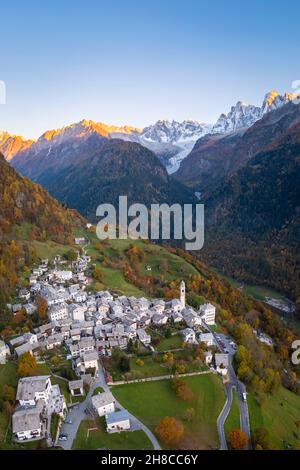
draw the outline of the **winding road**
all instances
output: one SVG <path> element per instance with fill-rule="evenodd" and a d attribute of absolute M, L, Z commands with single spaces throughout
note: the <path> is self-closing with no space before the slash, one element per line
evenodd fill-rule
<path fill-rule="evenodd" d="M 219 416 L 218 415 L 217 424 L 218 432 L 220 440 L 220 450 L 228 450 L 227 441 L 226 439 L 224 427 L 226 420 L 231 408 L 233 400 L 233 388 L 229 383 L 226 387 L 225 385 L 225 390 L 227 398 L 223 408 Z"/>
<path fill-rule="evenodd" d="M 222 341 L 226 346 L 226 348 L 229 353 L 229 365 L 228 370 L 229 380 L 225 386 L 225 390 L 227 399 L 223 408 L 218 418 L 217 423 L 218 430 L 220 441 L 220 450 L 227 450 L 228 448 L 225 435 L 224 426 L 227 417 L 232 405 L 233 397 L 233 389 L 235 388 L 237 392 L 237 396 L 240 413 L 240 422 L 241 430 L 245 433 L 248 438 L 248 449 L 251 449 L 251 443 L 250 424 L 248 406 L 247 402 L 243 398 L 243 394 L 246 393 L 246 387 L 238 378 L 232 365 L 232 361 L 235 351 L 230 344 L 231 339 L 227 340 L 226 336 L 222 335 Z M 217 334 L 206 325 L 207 329 L 212 333 L 220 351 L 224 353 L 224 349 Z"/>

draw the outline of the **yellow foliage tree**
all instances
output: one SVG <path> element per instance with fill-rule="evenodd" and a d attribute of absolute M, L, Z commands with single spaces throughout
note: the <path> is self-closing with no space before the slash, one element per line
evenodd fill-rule
<path fill-rule="evenodd" d="M 21 355 L 18 361 L 18 364 L 17 373 L 19 377 L 27 377 L 35 375 L 37 370 L 37 364 L 36 359 L 29 353 L 31 352 L 25 352 L 25 353 Z"/>

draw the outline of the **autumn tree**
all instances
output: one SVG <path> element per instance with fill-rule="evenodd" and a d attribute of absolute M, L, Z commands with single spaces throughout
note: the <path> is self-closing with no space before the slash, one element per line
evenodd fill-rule
<path fill-rule="evenodd" d="M 256 451 L 258 449 L 269 450 L 270 448 L 270 439 L 268 430 L 264 428 L 258 428 L 253 431 L 252 436 L 253 447 Z"/>
<path fill-rule="evenodd" d="M 39 317 L 41 320 L 45 320 L 48 308 L 48 304 L 46 300 L 42 297 L 41 296 L 37 296 L 36 301 L 37 313 Z"/>
<path fill-rule="evenodd" d="M 92 275 L 93 279 L 99 282 L 102 282 L 103 278 L 103 274 L 99 267 L 95 266 L 97 267 L 94 267 L 92 271 Z"/>
<path fill-rule="evenodd" d="M 144 253 L 142 249 L 139 246 L 135 245 L 131 245 L 131 246 L 126 252 L 126 254 L 132 264 L 143 261 L 144 257 Z"/>
<path fill-rule="evenodd" d="M 60 360 L 59 356 L 56 355 L 52 357 L 51 360 L 51 364 L 55 367 L 59 365 L 60 361 Z"/>
<path fill-rule="evenodd" d="M 11 336 L 13 334 L 13 330 L 11 326 L 7 325 L 1 332 L 1 336 L 4 338 Z"/>
<path fill-rule="evenodd" d="M 77 259 L 77 253 L 74 249 L 70 249 L 65 255 L 67 260 L 71 262 L 76 261 Z"/>
<path fill-rule="evenodd" d="M 186 371 L 186 367 L 185 363 L 181 362 L 179 362 L 175 364 L 175 373 L 178 374 L 184 374 Z"/>
<path fill-rule="evenodd" d="M 246 447 L 248 443 L 248 439 L 245 433 L 239 429 L 234 429 L 229 433 L 228 438 L 229 444 L 231 449 L 236 450 L 244 450 Z"/>
<path fill-rule="evenodd" d="M 174 355 L 170 352 L 166 352 L 163 356 L 163 362 L 169 370 L 170 369 L 173 367 L 174 363 Z"/>
<path fill-rule="evenodd" d="M 15 390 L 11 385 L 5 384 L 4 383 L 3 390 L 3 399 L 6 401 L 13 403 L 15 402 L 15 399 L 16 395 Z"/>
<path fill-rule="evenodd" d="M 176 418 L 167 416 L 160 420 L 159 424 L 155 427 L 155 432 L 159 439 L 166 444 L 172 446 L 178 445 L 182 438 L 184 434 L 184 427 L 180 421 Z"/>
<path fill-rule="evenodd" d="M 31 352 L 26 352 L 20 356 L 18 362 L 18 364 L 17 373 L 19 377 L 25 377 L 32 376 L 36 374 L 37 367 L 37 363 L 35 358 L 29 353 Z"/>
<path fill-rule="evenodd" d="M 26 312 L 24 308 L 23 308 L 17 312 L 13 317 L 12 320 L 12 324 L 15 325 L 20 325 L 25 322 L 26 316 Z"/>
<path fill-rule="evenodd" d="M 8 420 L 9 419 L 10 419 L 13 413 L 14 409 L 13 405 L 8 401 L 4 401 L 3 406 L 3 411 Z"/>
<path fill-rule="evenodd" d="M 172 383 L 172 388 L 173 388 L 175 392 L 177 397 L 184 401 L 189 401 L 193 400 L 194 396 L 193 392 L 192 391 L 188 386 L 184 380 L 177 378 L 175 378 Z"/>

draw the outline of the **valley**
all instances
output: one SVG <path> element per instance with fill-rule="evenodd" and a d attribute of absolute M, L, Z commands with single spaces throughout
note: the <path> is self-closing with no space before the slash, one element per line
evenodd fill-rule
<path fill-rule="evenodd" d="M 132 296 L 150 298 L 154 296 L 172 298 L 178 288 L 178 271 L 181 278 L 186 279 L 188 288 L 187 299 L 195 306 L 207 299 L 217 301 L 218 329 L 225 331 L 226 327 L 222 320 L 224 300 L 234 307 L 228 295 L 222 294 L 219 298 L 217 291 L 209 293 L 205 286 L 210 284 L 209 278 L 217 282 L 218 277 L 212 277 L 206 267 L 200 264 L 191 263 L 186 255 L 182 257 L 180 251 L 160 246 L 153 245 L 144 241 L 114 240 L 100 242 L 95 235 L 93 228 L 77 227 L 72 235 L 77 239 L 85 239 L 83 247 L 86 255 L 90 257 L 93 270 L 97 270 L 97 279 L 91 279 L 88 289 L 91 293 L 107 289 L 117 296 Z M 184 381 L 196 396 L 195 401 L 183 406 L 178 398 L 170 398 L 173 393 L 170 380 L 164 378 L 169 372 L 143 349 L 130 359 L 130 372 L 126 377 L 127 385 L 116 385 L 110 384 L 112 392 L 119 402 L 153 431 L 164 415 L 175 409 L 177 418 L 182 418 L 188 407 L 194 408 L 197 418 L 185 424 L 185 437 L 181 444 L 185 448 L 218 448 L 218 436 L 215 424 L 224 402 L 224 393 L 222 389 L 222 380 L 211 374 L 185 378 Z M 120 436 L 120 439 L 109 440 L 103 433 L 103 422 L 90 420 L 81 422 L 73 448 L 82 450 L 88 428 L 93 428 L 86 447 L 92 449 L 105 443 L 113 448 L 148 448 L 148 443 L 138 431 Z M 172 350 L 175 359 L 185 365 L 185 372 L 196 371 L 195 366 L 188 365 L 190 352 L 183 356 L 182 344 L 176 336 L 180 332 L 180 328 L 174 330 L 174 336 L 162 338 L 168 331 L 160 326 L 148 330 L 159 354 L 163 355 Z M 250 409 L 250 417 L 253 429 L 263 424 L 271 433 L 271 441 L 275 448 L 284 448 L 288 445 L 295 445 L 295 439 L 290 437 L 289 431 L 285 434 L 279 431 L 274 438 L 271 430 L 272 426 L 258 401 L 258 397 L 251 392 Z M 67 257 L 71 250 L 76 250 L 79 246 L 72 244 L 66 246 L 51 242 L 28 241 L 30 247 L 35 247 L 38 258 L 54 258 L 59 252 L 62 257 Z M 46 359 L 46 365 L 39 365 L 39 373 L 61 374 L 66 366 L 62 356 L 60 367 L 54 369 L 52 362 Z M 101 362 L 114 381 L 123 380 L 124 374 L 117 368 L 112 370 L 106 358 L 102 357 Z M 201 274 L 203 287 L 196 296 L 191 282 Z M 243 303 L 249 308 L 251 303 L 247 297 L 232 288 L 235 295 L 240 296 L 238 306 L 239 311 Z M 6 376 L 10 367 L 16 367 L 15 361 L 9 361 L 6 366 L 0 366 L 0 372 Z M 154 414 L 155 402 L 149 397 L 160 395 L 159 407 Z M 63 380 L 58 380 L 67 399 L 71 399 Z M 142 384 L 129 383 L 136 378 L 151 380 Z M 290 413 L 296 421 L 297 413 L 291 403 Z M 2 416 L 3 428 L 3 437 L 8 422 Z M 34 443 L 20 444 L 22 448 L 32 448 Z M 145 407 L 145 400 L 140 398 L 141 394 L 149 399 L 149 405 Z M 151 377 L 162 376 L 162 380 L 152 382 Z M 127 263 L 131 268 L 131 276 L 124 269 Z M 28 285 L 28 276 L 22 280 L 23 287 Z M 235 420 L 231 417 L 226 425 L 227 433 L 231 422 Z M 4 448 L 11 448 L 6 436 Z M 151 409 L 151 417 L 144 413 L 146 409 Z M 288 402 L 292 397 L 297 395 L 290 393 L 287 397 Z M 7 382 L 15 386 L 15 378 Z M 23 233 L 30 233 L 30 224 Z M 54 350 L 50 358 L 59 352 Z M 225 286 L 220 279 L 220 288 Z M 270 400 L 267 394 L 263 400 Z M 17 332 L 22 324 L 18 323 Z M 170 323 L 169 329 L 174 329 Z M 216 408 L 216 399 L 219 404 Z M 98 386 L 96 381 L 94 387 Z"/>
<path fill-rule="evenodd" d="M 143 135 L 152 145 L 137 142 L 138 129 L 128 127 L 119 129 L 87 121 L 45 134 L 36 143 L 16 141 L 18 150 L 14 155 L 13 142 L 5 137 L 5 149 L 11 164 L 42 187 L 19 175 L 8 162 L 1 158 L 2 186 L 1 252 L 2 260 L 0 327 L 4 351 L 9 347 L 11 354 L 0 368 L 1 378 L 9 384 L 9 397 L 4 392 L 0 417 L 2 449 L 57 447 L 79 449 L 106 446 L 112 449 L 150 448 L 179 449 L 226 449 L 231 447 L 231 431 L 241 425 L 249 446 L 282 449 L 296 448 L 299 438 L 296 424 L 299 388 L 297 369 L 289 361 L 290 344 L 299 335 L 297 263 L 298 208 L 299 103 L 282 102 L 275 93 L 266 101 L 280 103 L 265 111 L 238 103 L 226 117 L 222 116 L 216 126 L 199 128 L 190 122 L 184 123 L 185 135 L 178 123 L 159 122 L 159 131 L 149 127 Z M 98 240 L 93 224 L 98 201 L 116 204 L 120 193 L 128 195 L 129 204 L 138 200 L 146 204 L 195 202 L 194 181 L 201 190 L 200 201 L 206 203 L 206 242 L 203 250 L 195 255 L 176 246 L 154 244 L 147 240 Z M 29 351 L 38 360 L 32 377 L 50 377 L 54 393 L 60 393 L 66 410 L 51 422 L 51 436 L 44 430 L 49 428 L 49 418 L 42 417 L 41 438 L 18 440 L 15 423 L 20 409 L 13 396 L 18 386 L 20 358 Z M 116 403 L 114 413 L 128 416 L 133 428 L 117 437 L 107 434 L 108 420 L 95 412 L 94 396 L 102 395 Z M 31 283 L 38 283 L 41 269 L 46 277 L 41 281 L 47 296 L 67 296 L 66 307 L 43 304 Z M 93 369 L 92 380 L 75 402 L 70 387 Z M 68 281 L 60 281 L 59 293 L 51 272 L 65 273 L 79 283 L 74 293 Z M 180 430 L 182 438 L 172 441 L 164 437 L 164 419 Z M 213 309 L 216 319 L 209 325 L 202 321 L 202 309 Z M 47 334 L 37 346 L 17 339 Z M 280 418 L 288 423 L 282 430 L 272 413 L 277 407 L 281 408 Z M 195 144 L 188 140 L 190 131 L 202 134 Z M 146 316 L 134 320 L 136 302 Z M 168 159 L 158 153 L 156 139 L 168 153 Z M 186 307 L 177 294 L 186 285 Z M 45 319 L 50 320 L 51 334 L 43 332 Z M 85 354 L 90 354 L 92 367 L 85 365 Z M 172 148 L 164 133 L 172 131 Z M 295 306 L 295 316 L 286 313 L 291 304 Z M 22 299 L 23 291 L 31 298 L 27 305 Z M 203 155 L 210 161 L 210 165 L 202 164 Z M 198 169 L 206 185 L 202 189 Z M 133 321 L 138 323 L 138 329 L 131 330 Z M 197 179 L 179 179 L 185 174 Z M 241 397 L 246 389 L 250 400 Z M 153 403 L 153 396 L 159 396 L 161 401 Z M 64 315 L 53 322 L 52 315 Z M 261 150 L 265 138 L 269 144 Z M 73 318 L 73 309 L 81 319 Z M 192 161 L 192 171 L 185 173 Z M 218 133 L 223 125 L 227 132 Z M 288 294 L 295 304 L 286 300 Z M 260 204 L 254 197 L 260 195 Z"/>
<path fill-rule="evenodd" d="M 1 3 L 0 53 L 2 65 L 0 79 L 0 455 L 19 467 L 29 458 L 31 466 L 66 462 L 66 466 L 124 465 L 133 469 L 141 465 L 207 465 L 221 459 L 219 466 L 236 467 L 236 458 L 251 465 L 287 461 L 300 447 L 300 145 L 299 0 L 243 1 L 190 2 L 149 0 L 72 2 L 54 0 L 43 2 L 13 0 Z"/>

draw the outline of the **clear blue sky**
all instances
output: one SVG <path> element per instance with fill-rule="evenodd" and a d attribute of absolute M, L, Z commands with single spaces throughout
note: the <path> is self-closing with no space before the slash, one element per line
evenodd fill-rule
<path fill-rule="evenodd" d="M 274 87 L 281 92 L 291 90 L 291 82 L 300 78 L 300 27 L 300 2 L 291 0 L 212 0 L 208 1 L 194 0 L 75 0 L 21 1 L 12 0 L 1 3 L 0 52 L 0 79 L 7 83 L 7 105 L 0 105 L 0 128 L 29 137 L 37 137 L 46 129 L 59 127 L 85 118 L 116 124 L 129 124 L 141 127 L 160 119 L 193 119 L 212 122 L 239 99 L 259 105 L 265 93 Z"/>

